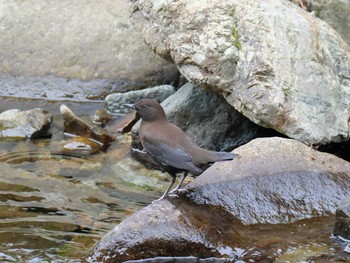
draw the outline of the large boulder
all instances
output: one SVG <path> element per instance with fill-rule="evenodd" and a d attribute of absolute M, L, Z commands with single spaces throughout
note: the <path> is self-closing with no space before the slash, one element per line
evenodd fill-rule
<path fill-rule="evenodd" d="M 231 162 L 216 163 L 189 185 L 192 190 L 191 199 L 198 204 L 207 204 L 222 207 L 245 224 L 268 223 L 287 223 L 306 218 L 330 214 L 334 214 L 340 202 L 350 195 L 350 163 L 331 154 L 319 152 L 296 140 L 275 137 L 256 139 L 235 150 L 240 156 Z"/>
<path fill-rule="evenodd" d="M 256 139 L 234 151 L 241 155 L 232 161 L 216 163 L 187 186 L 188 194 L 180 195 L 180 199 L 167 199 L 149 205 L 124 221 L 107 234 L 96 246 L 87 262 L 116 262 L 160 256 L 192 256 L 201 258 L 212 257 L 227 257 L 233 260 L 238 258 L 253 259 L 257 262 L 274 262 L 272 258 L 266 261 L 259 257 L 260 253 L 254 253 L 259 249 L 264 250 L 268 244 L 267 240 L 256 241 L 252 226 L 245 225 L 261 223 L 289 223 L 288 232 L 301 227 L 296 221 L 302 219 L 327 215 L 335 213 L 337 206 L 350 192 L 350 163 L 329 154 L 316 151 L 301 143 L 294 140 L 278 138 L 268 138 L 266 139 Z M 280 227 L 272 225 L 264 225 L 263 230 L 283 236 L 279 231 Z M 252 245 L 260 242 L 260 248 Z M 242 248 L 243 254 L 235 248 Z M 274 242 L 273 249 L 278 249 Z"/>
<path fill-rule="evenodd" d="M 225 100 L 222 96 L 212 91 L 200 89 L 189 82 L 179 89 L 176 93 L 169 97 L 161 103 L 166 113 L 168 120 L 180 127 L 203 148 L 219 151 L 224 151 L 231 150 L 246 143 L 260 135 L 269 133 L 265 129 L 253 123 L 236 110 L 229 104 Z"/>
<path fill-rule="evenodd" d="M 154 54 L 143 41 L 139 34 L 132 28 L 128 11 L 130 5 L 127 0 L 109 0 L 85 2 L 64 0 L 55 2 L 29 0 L 27 1 L 4 1 L 0 3 L 1 45 L 0 60 L 0 95 L 5 95 L 54 99 L 95 99 L 103 97 L 107 94 L 113 92 L 134 89 L 138 89 L 165 83 L 171 83 L 178 79 L 178 72 L 175 66 Z"/>
<path fill-rule="evenodd" d="M 182 74 L 191 82 L 201 87 L 206 87 L 222 94 L 228 102 L 252 121 L 265 127 L 272 128 L 288 136 L 310 144 L 322 144 L 349 140 L 350 71 L 350 48 L 330 26 L 292 3 L 284 0 L 268 0 L 263 2 L 252 0 L 243 0 L 186 1 L 137 0 L 132 2 L 132 19 L 136 27 L 142 34 L 145 40 L 157 54 L 175 63 Z"/>
<path fill-rule="evenodd" d="M 349 45 L 350 43 L 350 18 L 349 14 L 350 10 L 350 2 L 347 0 L 338 0 L 334 1 L 322 0 L 289 0 L 298 5 L 302 8 L 311 12 L 321 19 L 326 22 L 334 28 Z"/>

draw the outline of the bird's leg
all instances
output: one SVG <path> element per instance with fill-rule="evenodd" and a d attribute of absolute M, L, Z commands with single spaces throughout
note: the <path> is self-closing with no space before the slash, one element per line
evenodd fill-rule
<path fill-rule="evenodd" d="M 181 191 L 187 192 L 187 190 L 185 189 L 180 189 L 181 186 L 188 174 L 188 171 L 185 171 L 177 186 L 171 191 L 170 190 L 170 194 L 174 194 L 176 195 L 179 191 L 183 190 Z"/>
<path fill-rule="evenodd" d="M 154 203 L 163 199 L 167 196 L 171 188 L 175 182 L 176 178 L 176 175 L 174 174 L 169 174 L 172 176 L 172 180 L 169 185 L 165 192 L 164 193 L 160 198 L 153 201 L 151 202 Z"/>

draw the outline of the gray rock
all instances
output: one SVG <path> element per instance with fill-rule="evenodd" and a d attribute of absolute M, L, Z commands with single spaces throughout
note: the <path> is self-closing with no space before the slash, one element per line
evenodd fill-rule
<path fill-rule="evenodd" d="M 1 6 L 0 21 L 1 25 L 0 54 L 0 95 L 5 95 L 14 91 L 13 88 L 24 97 L 37 97 L 44 96 L 42 86 L 56 90 L 56 94 L 63 89 L 65 93 L 77 99 L 75 93 L 82 90 L 75 90 L 72 81 L 82 89 L 86 88 L 90 91 L 83 94 L 87 97 L 101 97 L 107 93 L 133 89 L 138 89 L 165 83 L 171 83 L 178 78 L 178 72 L 175 66 L 156 55 L 149 49 L 140 36 L 132 27 L 128 12 L 130 5 L 127 0 L 109 0 L 85 2 L 64 0 L 59 2 L 42 2 L 30 0 L 25 2 L 21 1 L 2 2 Z M 46 96 L 51 99 L 55 92 L 47 92 Z M 30 92 L 24 91 L 30 86 Z"/>
<path fill-rule="evenodd" d="M 105 99 L 105 106 L 108 111 L 114 113 L 125 113 L 131 110 L 123 106 L 123 104 L 131 104 L 136 103 L 139 99 L 144 98 L 150 98 L 155 99 L 160 102 L 164 100 L 168 97 L 175 92 L 175 88 L 169 84 L 160 86 L 149 88 L 137 91 L 133 91 L 122 93 L 116 93 L 108 95 Z"/>
<path fill-rule="evenodd" d="M 173 60 L 182 74 L 191 82 L 201 87 L 206 87 L 222 94 L 228 102 L 244 115 L 257 124 L 268 128 L 272 128 L 288 136 L 310 144 L 346 141 L 349 137 L 350 71 L 350 50 L 348 46 L 330 26 L 291 3 L 283 0 L 270 0 L 262 2 L 253 0 L 238 1 L 218 0 L 205 2 L 198 0 L 189 2 L 184 0 L 179 1 L 139 0 L 132 3 L 132 19 L 138 30 L 142 33 L 145 40 L 155 52 L 165 58 Z"/>
<path fill-rule="evenodd" d="M 241 155 L 232 161 L 216 163 L 187 186 L 188 195 L 180 195 L 180 199 L 167 199 L 152 204 L 136 213 L 121 223 L 108 233 L 95 247 L 87 262 L 121 262 L 127 260 L 166 256 L 194 256 L 200 258 L 211 257 L 230 258 L 231 262 L 237 259 L 245 259 L 243 251 L 247 252 L 246 259 L 253 259 L 257 262 L 266 262 L 253 251 L 247 248 L 256 242 L 253 229 L 254 226 L 245 226 L 241 224 L 272 223 L 290 223 L 301 219 L 328 215 L 335 212 L 337 206 L 350 192 L 350 163 L 326 153 L 321 153 L 295 140 L 276 138 L 267 139 L 256 139 L 234 151 Z M 266 224 L 262 231 L 280 231 L 281 227 Z M 301 224 L 297 223 L 288 225 L 287 229 L 288 233 L 299 228 Z M 240 254 L 236 247 L 243 248 Z"/>
<path fill-rule="evenodd" d="M 209 90 L 205 91 L 188 83 L 180 88 L 176 93 L 169 97 L 161 103 L 170 122 L 175 124 L 180 127 L 203 148 L 220 151 L 227 150 L 231 150 L 246 143 L 261 134 L 262 134 L 264 129 L 255 124 L 238 112 L 219 95 Z"/>
<path fill-rule="evenodd" d="M 142 79 L 129 80 L 121 79 L 95 79 L 84 81 L 76 79 L 69 79 L 53 76 L 45 76 L 41 77 L 29 76 L 14 76 L 7 74 L 3 75 L 0 75 L 0 96 L 18 97 L 25 98 L 35 98 L 53 100 L 65 100 L 81 101 L 102 100 L 109 94 L 115 92 L 125 92 L 131 90 L 136 90 L 144 88 L 157 83 L 157 81 L 151 83 L 146 78 Z M 162 83 L 167 81 L 171 82 L 171 79 L 159 81 Z"/>
<path fill-rule="evenodd" d="M 223 246 L 216 246 L 218 239 L 227 238 L 233 233 L 227 231 L 228 226 L 238 224 L 232 217 L 206 207 L 197 207 L 186 203 L 170 202 L 167 200 L 162 200 L 143 209 L 125 220 L 107 234 L 95 247 L 91 256 L 87 258 L 87 262 L 103 262 L 108 263 L 165 256 L 168 257 L 184 257 L 194 256 L 202 258 L 217 257 L 216 262 L 229 262 L 218 259 L 224 256 L 234 258 L 240 256 L 233 249 Z M 181 262 L 192 262 L 185 258 Z M 222 220 L 213 217 L 221 215 Z M 202 223 L 204 222 L 210 222 L 210 224 Z M 198 259 L 193 262 L 199 262 Z M 222 233 L 223 237 L 219 237 Z"/>
<path fill-rule="evenodd" d="M 300 6 L 304 9 L 314 13 L 318 17 L 327 23 L 335 29 L 348 44 L 350 44 L 350 19 L 349 15 L 350 9 L 350 2 L 347 0 L 338 0 L 334 1 L 322 0 L 290 0 Z"/>
<path fill-rule="evenodd" d="M 287 223 L 302 219 L 335 213 L 337 207 L 343 199 L 350 195 L 350 163 L 330 154 L 319 152 L 295 140 L 275 137 L 256 139 L 233 151 L 241 156 L 230 162 L 216 163 L 190 184 L 188 188 L 192 191 L 191 198 L 197 203 L 224 207 L 226 211 L 230 212 L 245 224 L 266 223 Z"/>
<path fill-rule="evenodd" d="M 38 108 L 30 110 L 22 111 L 15 109 L 10 110 L 0 113 L 0 139 L 24 139 L 28 138 L 33 139 L 38 138 L 43 136 L 47 136 L 47 133 L 53 118 L 52 114 L 49 111 Z"/>
<path fill-rule="evenodd" d="M 350 9 L 350 2 L 346 0 L 328 1 L 323 1 L 317 0 L 319 1 L 314 1 L 312 9 L 316 12 L 316 16 L 320 18 L 326 22 L 335 29 L 348 44 L 350 44 L 350 19 L 349 15 Z"/>

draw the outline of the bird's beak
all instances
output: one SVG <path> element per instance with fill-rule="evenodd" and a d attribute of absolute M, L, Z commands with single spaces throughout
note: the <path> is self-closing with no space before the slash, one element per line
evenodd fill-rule
<path fill-rule="evenodd" d="M 135 104 L 123 104 L 124 107 L 130 108 L 135 110 Z"/>

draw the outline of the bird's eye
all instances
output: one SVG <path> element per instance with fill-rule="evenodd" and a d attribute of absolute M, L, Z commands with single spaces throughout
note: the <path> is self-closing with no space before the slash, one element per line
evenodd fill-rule
<path fill-rule="evenodd" d="M 141 105 L 142 110 L 143 109 L 147 107 L 147 105 Z"/>

